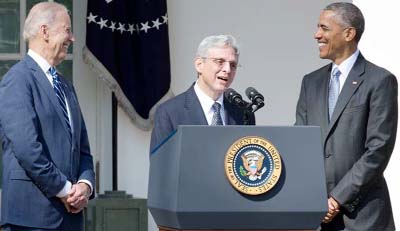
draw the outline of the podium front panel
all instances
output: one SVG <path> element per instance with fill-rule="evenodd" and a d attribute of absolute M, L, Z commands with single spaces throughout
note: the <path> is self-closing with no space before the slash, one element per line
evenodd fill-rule
<path fill-rule="evenodd" d="M 155 220 L 158 225 L 180 229 L 316 229 L 327 209 L 327 197 L 320 127 L 244 126 L 181 126 L 175 134 L 151 156 L 148 203 L 149 208 Z M 282 171 L 278 182 L 271 190 L 263 194 L 254 196 L 244 194 L 238 191 L 230 184 L 225 173 L 224 164 L 225 156 L 230 146 L 236 141 L 247 136 L 255 136 L 264 138 L 274 145 L 280 155 L 282 164 Z"/>

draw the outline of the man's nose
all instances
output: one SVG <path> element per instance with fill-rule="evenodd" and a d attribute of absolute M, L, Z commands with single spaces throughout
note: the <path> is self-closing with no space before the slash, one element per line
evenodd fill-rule
<path fill-rule="evenodd" d="M 229 61 L 225 61 L 222 65 L 222 70 L 228 73 L 231 72 L 231 65 Z"/>
<path fill-rule="evenodd" d="M 73 34 L 71 32 L 70 36 L 69 40 L 70 38 L 70 41 L 75 42 L 75 38 Z"/>
<path fill-rule="evenodd" d="M 318 39 L 317 40 L 321 38 L 322 38 L 321 30 L 319 29 L 318 28 L 314 35 L 314 39 Z"/>

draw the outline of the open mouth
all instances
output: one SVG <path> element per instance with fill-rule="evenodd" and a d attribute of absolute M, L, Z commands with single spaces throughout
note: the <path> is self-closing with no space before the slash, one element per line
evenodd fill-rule
<path fill-rule="evenodd" d="M 221 76 L 217 77 L 217 79 L 227 82 L 228 80 L 228 78 L 224 77 L 219 77 Z"/>

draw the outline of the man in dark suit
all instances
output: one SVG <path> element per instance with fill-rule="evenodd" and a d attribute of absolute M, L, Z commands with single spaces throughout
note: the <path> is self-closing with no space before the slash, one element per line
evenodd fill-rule
<path fill-rule="evenodd" d="M 194 63 L 198 76 L 197 81 L 185 92 L 167 101 L 159 106 L 156 112 L 154 126 L 151 139 L 150 151 L 154 150 L 161 142 L 177 129 L 178 125 L 240 125 L 244 124 L 243 120 L 244 114 L 243 110 L 229 103 L 224 97 L 224 92 L 231 84 L 234 79 L 238 65 L 239 51 L 234 37 L 229 35 L 207 36 L 199 45 Z M 253 113 L 251 113 L 248 120 L 251 125 L 255 125 L 255 118 Z"/>
<path fill-rule="evenodd" d="M 89 146 L 87 132 L 75 92 L 71 83 L 64 80 L 54 67 L 62 62 L 66 57 L 69 45 L 75 40 L 71 30 L 71 22 L 67 10 L 63 5 L 52 2 L 43 2 L 34 6 L 29 13 L 25 22 L 24 31 L 24 37 L 29 45 L 28 55 L 8 71 L 0 85 L 0 136 L 2 140 L 3 154 L 3 177 L 1 221 L 6 230 L 41 230 L 76 231 L 83 230 L 83 208 L 88 204 L 88 199 L 93 197 L 94 179 L 93 162 Z"/>
<path fill-rule="evenodd" d="M 384 231 L 395 230 L 389 194 L 383 173 L 389 161 L 395 142 L 397 123 L 397 82 L 395 76 L 388 71 L 369 62 L 362 56 L 357 47 L 359 41 L 364 30 L 364 19 L 360 10 L 354 5 L 350 3 L 334 3 L 329 5 L 321 12 L 315 37 L 319 46 L 320 57 L 333 62 L 303 77 L 301 91 L 297 106 L 296 125 L 316 125 L 321 127 L 325 159 L 326 179 L 328 194 L 328 212 L 321 223 L 321 230 Z"/>

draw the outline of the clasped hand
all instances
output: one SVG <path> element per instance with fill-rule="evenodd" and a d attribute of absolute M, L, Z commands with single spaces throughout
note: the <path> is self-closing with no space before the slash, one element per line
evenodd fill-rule
<path fill-rule="evenodd" d="M 328 223 L 332 221 L 340 211 L 340 206 L 338 202 L 332 197 L 329 197 L 328 202 L 328 211 L 324 218 L 322 222 L 324 223 Z"/>
<path fill-rule="evenodd" d="M 88 185 L 84 183 L 81 182 L 76 184 L 72 185 L 71 191 L 68 194 L 68 195 L 62 198 L 61 199 L 67 211 L 71 213 L 78 213 L 83 210 L 84 207 L 88 204 L 90 193 L 90 189 Z"/>

